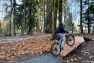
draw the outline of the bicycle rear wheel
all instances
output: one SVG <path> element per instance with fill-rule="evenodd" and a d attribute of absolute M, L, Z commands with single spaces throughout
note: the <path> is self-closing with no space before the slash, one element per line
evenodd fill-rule
<path fill-rule="evenodd" d="M 50 50 L 52 55 L 57 56 L 59 55 L 61 51 L 60 46 L 60 44 L 58 43 L 53 43 Z"/>
<path fill-rule="evenodd" d="M 75 39 L 73 35 L 71 34 L 70 34 L 66 36 L 66 42 L 69 46 L 73 46 L 75 42 Z"/>

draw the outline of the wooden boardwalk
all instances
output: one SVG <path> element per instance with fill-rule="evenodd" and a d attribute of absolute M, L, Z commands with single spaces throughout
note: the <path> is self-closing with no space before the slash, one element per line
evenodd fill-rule
<path fill-rule="evenodd" d="M 69 46 L 66 44 L 65 43 L 64 50 L 62 50 L 60 55 L 63 57 L 67 56 L 67 55 L 75 49 L 84 42 L 84 38 L 81 36 L 76 36 L 75 39 L 75 44 L 73 46 Z"/>

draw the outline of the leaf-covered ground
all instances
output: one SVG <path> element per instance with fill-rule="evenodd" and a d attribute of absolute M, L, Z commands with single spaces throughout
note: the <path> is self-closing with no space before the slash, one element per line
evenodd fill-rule
<path fill-rule="evenodd" d="M 7 60 L 12 60 L 16 58 L 18 56 L 24 55 L 27 54 L 33 54 L 31 55 L 37 54 L 41 54 L 45 52 L 49 52 L 51 44 L 54 43 L 49 39 L 52 37 L 47 37 L 45 38 L 36 38 L 29 40 L 26 41 L 13 43 L 4 45 L 5 46 L 0 46 L 0 59 Z"/>

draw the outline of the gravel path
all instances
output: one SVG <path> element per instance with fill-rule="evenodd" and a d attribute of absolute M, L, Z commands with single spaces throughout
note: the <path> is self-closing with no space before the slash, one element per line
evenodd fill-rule
<path fill-rule="evenodd" d="M 39 57 L 27 60 L 26 61 L 18 62 L 16 63 L 62 63 L 63 61 L 61 57 L 57 56 L 57 57 L 51 55 L 51 54 L 48 54 L 40 56 Z"/>
<path fill-rule="evenodd" d="M 35 37 L 37 36 L 33 37 L 16 37 L 4 39 L 3 41 L 0 41 L 0 45 L 4 45 L 10 43 L 14 43 L 19 41 L 19 42 L 23 41 L 22 42 L 30 39 L 37 38 L 43 38 L 51 36 L 52 35 L 46 35 L 42 36 L 39 36 Z"/>
<path fill-rule="evenodd" d="M 27 57 L 20 58 L 13 61 L 2 61 L 4 60 L 0 61 L 0 63 L 64 63 L 63 59 L 59 56 L 54 56 L 50 54 L 41 54 L 43 55 L 38 55 L 33 57 L 29 55 L 29 57 L 27 54 Z"/>

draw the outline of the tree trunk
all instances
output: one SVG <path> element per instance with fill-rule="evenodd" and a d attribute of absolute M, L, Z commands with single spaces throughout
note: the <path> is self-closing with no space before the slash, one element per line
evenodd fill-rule
<path fill-rule="evenodd" d="M 2 33 L 1 26 L 1 20 L 0 23 L 0 33 Z"/>
<path fill-rule="evenodd" d="M 46 12 L 47 14 L 46 13 L 45 25 L 45 32 L 48 33 L 49 33 L 49 22 L 50 24 L 48 16 L 49 18 L 50 15 L 50 8 L 49 10 L 50 6 L 49 8 L 50 4 L 49 6 L 49 0 L 45 1 L 48 3 L 46 3 L 47 5 L 46 10 L 47 8 Z"/>
<path fill-rule="evenodd" d="M 40 10 L 40 23 L 41 21 L 40 26 L 40 32 L 42 32 L 42 24 L 41 13 L 41 7 Z"/>
<path fill-rule="evenodd" d="M 14 36 L 16 36 L 16 29 L 15 25 L 16 17 L 16 0 L 13 0 L 13 10 L 14 12 L 13 13 L 14 17 L 13 15 L 13 19 L 14 31 Z"/>
<path fill-rule="evenodd" d="M 49 32 L 52 33 L 52 18 L 51 19 L 49 25 Z M 52 9 L 50 13 L 51 17 L 52 17 Z"/>
<path fill-rule="evenodd" d="M 58 4 L 58 0 L 54 0 L 54 5 L 53 9 L 54 7 L 53 16 L 52 29 L 52 38 L 55 39 L 56 37 L 56 32 L 55 34 L 56 29 L 57 17 L 57 12 Z"/>
<path fill-rule="evenodd" d="M 28 26 L 29 24 L 28 28 L 29 26 L 28 34 L 26 35 L 32 35 L 33 34 L 32 31 L 32 27 L 33 29 L 32 24 L 32 20 L 31 9 L 32 11 L 30 4 L 28 8 L 29 8 L 29 18 L 28 19 L 29 21 Z M 33 14 L 33 16 L 34 16 L 34 15 Z"/>
<path fill-rule="evenodd" d="M 29 26 L 28 34 L 26 35 L 32 35 L 33 34 L 32 29 L 32 28 L 33 27 Z"/>
<path fill-rule="evenodd" d="M 83 33 L 83 29 L 82 20 L 82 0 L 80 0 L 80 27 L 81 33 Z"/>
<path fill-rule="evenodd" d="M 13 16 L 10 16 L 10 21 L 9 28 L 10 32 L 9 30 L 9 36 L 13 35 L 11 33 L 11 24 L 12 26 L 11 17 Z M 11 7 L 11 15 L 12 13 L 13 7 L 12 9 Z M 12 4 L 12 0 L 11 1 L 11 6 Z"/>
<path fill-rule="evenodd" d="M 22 24 L 22 37 L 24 34 L 25 29 L 24 31 L 25 28 L 25 22 L 26 18 L 25 20 L 26 16 L 26 5 L 25 4 L 26 0 L 24 0 L 24 16 Z"/>
<path fill-rule="evenodd" d="M 72 23 L 72 34 L 74 30 L 74 23 Z"/>
<path fill-rule="evenodd" d="M 44 33 L 45 31 L 46 24 L 45 19 L 45 0 L 44 1 L 43 7 L 44 9 Z"/>
<path fill-rule="evenodd" d="M 11 18 L 10 20 L 9 29 L 10 27 L 9 31 L 10 30 L 9 32 L 9 36 L 11 36 Z"/>
<path fill-rule="evenodd" d="M 89 34 L 91 30 L 90 21 L 89 13 L 89 9 L 90 3 L 89 5 L 89 0 L 88 1 L 88 34 Z"/>
<path fill-rule="evenodd" d="M 62 0 L 59 0 L 59 23 L 62 22 Z"/>

